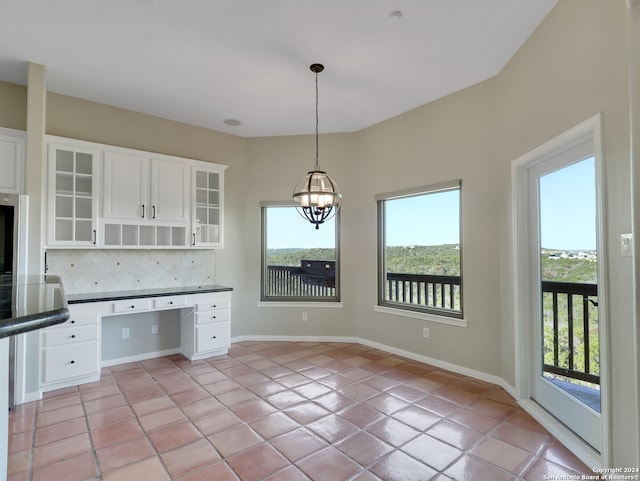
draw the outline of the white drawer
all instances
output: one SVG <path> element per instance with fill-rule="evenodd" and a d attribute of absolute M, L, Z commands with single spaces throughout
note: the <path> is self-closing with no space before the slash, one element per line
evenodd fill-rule
<path fill-rule="evenodd" d="M 202 324 L 214 322 L 226 322 L 230 321 L 230 309 L 215 309 L 215 310 L 196 312 L 196 324 Z"/>
<path fill-rule="evenodd" d="M 43 346 L 46 347 L 67 344 L 73 344 L 85 341 L 96 340 L 98 339 L 98 325 L 85 325 L 83 326 L 77 326 L 60 329 L 62 328 L 52 329 L 45 329 L 43 332 Z"/>
<path fill-rule="evenodd" d="M 43 382 L 48 383 L 89 375 L 99 372 L 99 350 L 97 341 L 90 341 L 68 346 L 67 345 L 51 347 L 43 349 Z"/>
<path fill-rule="evenodd" d="M 223 295 L 219 296 L 212 296 L 211 298 L 198 300 L 196 304 L 196 311 L 205 311 L 215 309 L 226 309 L 230 308 L 230 297 L 227 295 Z"/>
<path fill-rule="evenodd" d="M 199 353 L 224 348 L 228 348 L 230 343 L 230 322 L 217 322 L 214 323 L 196 326 L 196 351 Z"/>
<path fill-rule="evenodd" d="M 162 308 L 181 307 L 186 306 L 186 300 L 187 300 L 186 296 L 164 296 L 166 297 L 155 298 L 153 299 L 154 308 Z"/>
<path fill-rule="evenodd" d="M 66 328 L 72 326 L 77 326 L 91 324 L 97 325 L 97 318 L 96 314 L 90 313 L 86 313 L 76 314 L 72 308 L 70 308 L 70 318 L 63 323 L 52 327 L 47 329 L 62 328 Z"/>
<path fill-rule="evenodd" d="M 149 298 L 143 298 L 141 299 L 131 299 L 113 302 L 113 312 L 116 313 L 132 312 L 146 310 L 150 310 L 151 308 L 152 300 Z"/>

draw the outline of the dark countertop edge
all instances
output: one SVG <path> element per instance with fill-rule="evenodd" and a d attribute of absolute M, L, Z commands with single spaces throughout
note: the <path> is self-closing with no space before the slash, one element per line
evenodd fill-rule
<path fill-rule="evenodd" d="M 0 323 L 0 338 L 3 338 L 55 325 L 66 322 L 70 316 L 68 308 L 61 308 L 55 310 L 18 317 L 7 320 Z"/>
<path fill-rule="evenodd" d="M 182 295 L 206 293 L 233 291 L 232 287 L 214 285 L 216 286 L 191 287 L 170 289 L 172 288 L 155 290 L 127 291 L 129 293 L 113 292 L 86 294 L 74 294 L 66 296 L 68 304 L 76 304 L 96 302 L 104 302 L 120 300 L 143 298 L 159 297 L 163 297 L 175 295 Z"/>

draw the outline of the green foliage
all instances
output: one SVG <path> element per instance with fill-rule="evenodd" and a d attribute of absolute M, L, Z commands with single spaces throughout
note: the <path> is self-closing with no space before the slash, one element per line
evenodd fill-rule
<path fill-rule="evenodd" d="M 460 251 L 458 245 L 448 244 L 447 245 L 425 246 L 388 246 L 386 252 L 386 264 L 387 272 L 397 273 L 420 274 L 443 275 L 456 276 L 460 276 Z"/>
<path fill-rule="evenodd" d="M 558 258 L 550 257 L 549 252 L 543 251 L 541 259 L 542 280 L 580 283 L 588 283 L 597 284 L 597 262 L 589 259 L 575 258 Z"/>

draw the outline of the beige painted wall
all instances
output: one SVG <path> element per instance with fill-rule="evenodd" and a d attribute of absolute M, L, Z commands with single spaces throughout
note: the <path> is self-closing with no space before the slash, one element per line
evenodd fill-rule
<path fill-rule="evenodd" d="M 0 81 L 0 127 L 9 128 L 24 131 L 26 130 L 27 104 L 27 87 L 3 81 Z"/>
<path fill-rule="evenodd" d="M 504 171 L 512 160 L 599 112 L 603 113 L 604 132 L 605 230 L 607 245 L 601 253 L 608 271 L 608 317 L 611 357 L 609 367 L 613 405 L 612 413 L 613 464 L 619 466 L 633 462 L 638 452 L 637 442 L 622 442 L 637 437 L 638 422 L 637 413 L 638 399 L 637 374 L 628 354 L 638 351 L 638 340 L 634 333 L 632 259 L 620 255 L 620 234 L 631 231 L 630 202 L 629 119 L 627 25 L 627 10 L 624 0 L 605 2 L 594 0 L 562 0 L 496 79 L 498 96 L 498 157 Z M 508 381 L 513 379 L 513 364 L 514 335 L 509 306 L 512 297 L 511 264 L 507 262 L 502 266 L 503 277 L 502 374 Z M 501 212 L 502 243 L 508 248 L 511 216 L 508 189 L 503 191 L 504 207 Z"/>
<path fill-rule="evenodd" d="M 359 273 L 355 273 L 348 267 L 350 251 L 345 250 L 347 239 L 352 235 L 353 227 L 349 224 L 347 212 L 352 201 L 352 190 L 346 180 L 356 164 L 353 135 L 349 134 L 320 135 L 320 164 L 338 183 L 341 190 L 345 192 L 342 238 L 342 271 L 341 275 L 343 307 L 297 308 L 257 307 L 260 296 L 260 254 L 261 244 L 260 201 L 285 201 L 289 199 L 298 180 L 312 168 L 315 160 L 315 136 L 270 137 L 250 139 L 248 143 L 246 176 L 249 187 L 245 195 L 245 219 L 244 242 L 246 278 L 245 292 L 247 296 L 241 300 L 243 329 L 238 333 L 255 335 L 328 336 L 356 336 L 355 311 L 357 305 L 353 297 L 354 285 L 362 280 Z M 309 322 L 302 322 L 302 311 L 309 313 Z"/>
<path fill-rule="evenodd" d="M 342 260 L 343 308 L 308 308 L 310 322 L 302 323 L 299 308 L 258 308 L 260 252 L 259 201 L 287 199 L 296 181 L 313 164 L 313 136 L 244 139 L 133 112 L 53 94 L 48 95 L 47 133 L 228 164 L 225 249 L 216 252 L 216 281 L 235 286 L 233 335 L 306 335 L 357 336 L 495 375 L 515 384 L 515 360 L 511 252 L 510 161 L 599 112 L 603 112 L 606 182 L 609 296 L 612 358 L 610 368 L 614 393 L 612 414 L 613 466 L 634 466 L 638 460 L 638 375 L 629 359 L 638 359 L 638 341 L 632 299 L 633 272 L 630 260 L 619 255 L 619 234 L 631 230 L 627 17 L 624 0 L 562 0 L 499 75 L 489 80 L 356 133 L 322 135 L 320 141 L 320 163 L 338 182 L 345 196 L 342 214 Z M 459 178 L 463 181 L 463 240 L 466 329 L 373 312 L 376 296 L 376 233 L 375 194 Z M 26 96 L 21 88 L 0 83 L 0 106 L 8 100 L 18 107 Z M 18 111 L 0 115 L 0 126 L 19 128 L 25 117 Z M 432 330 L 429 341 L 418 336 L 425 324 Z"/>

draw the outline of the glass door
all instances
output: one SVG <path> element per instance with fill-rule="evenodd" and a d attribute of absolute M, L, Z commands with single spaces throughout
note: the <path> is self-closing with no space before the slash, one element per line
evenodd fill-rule
<path fill-rule="evenodd" d="M 595 449 L 601 452 L 600 332 L 598 302 L 598 273 L 600 260 L 598 254 L 597 189 L 595 160 L 592 154 L 578 150 L 560 155 L 540 163 L 531 169 L 530 184 L 531 253 L 532 265 L 532 311 L 534 367 L 532 396 L 535 401 Z"/>

